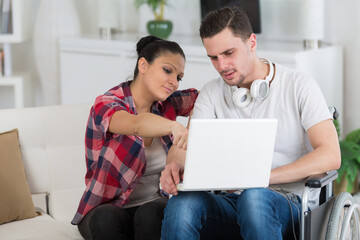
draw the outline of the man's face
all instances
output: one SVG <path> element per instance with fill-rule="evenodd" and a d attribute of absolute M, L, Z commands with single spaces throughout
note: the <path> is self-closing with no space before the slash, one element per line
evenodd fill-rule
<path fill-rule="evenodd" d="M 231 86 L 240 85 L 240 84 L 244 85 L 251 83 L 249 77 L 248 77 L 251 72 L 253 63 L 252 62 L 255 54 L 256 44 L 256 38 L 254 34 L 245 42 L 239 37 L 235 37 L 229 28 L 225 28 L 224 30 L 212 37 L 203 39 L 203 44 L 206 49 L 208 57 L 211 59 L 213 65 L 218 72 L 226 83 Z"/>

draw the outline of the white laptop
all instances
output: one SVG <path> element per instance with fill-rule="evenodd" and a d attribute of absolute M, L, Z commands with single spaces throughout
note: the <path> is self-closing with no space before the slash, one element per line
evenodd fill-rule
<path fill-rule="evenodd" d="M 189 135 L 183 181 L 177 187 L 179 191 L 223 190 L 235 190 L 248 188 L 265 187 L 269 186 L 269 181 L 274 148 L 276 135 L 277 123 L 277 119 L 192 119 L 190 123 Z"/>

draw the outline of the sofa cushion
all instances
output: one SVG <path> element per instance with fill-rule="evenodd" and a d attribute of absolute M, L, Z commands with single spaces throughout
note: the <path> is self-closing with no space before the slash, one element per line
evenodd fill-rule
<path fill-rule="evenodd" d="M 34 218 L 17 221 L 12 222 L 4 224 L 0 226 L 0 239 L 9 240 L 71 240 L 76 239 L 78 240 L 83 239 L 80 234 L 76 226 L 71 225 L 69 221 L 67 224 L 60 221 L 55 220 L 47 214 L 43 213 L 42 215 Z"/>
<path fill-rule="evenodd" d="M 0 206 L 0 224 L 23 219 L 31 218 L 37 215 L 33 204 L 25 172 L 20 149 L 18 129 L 15 129 L 7 132 L 0 133 Z"/>

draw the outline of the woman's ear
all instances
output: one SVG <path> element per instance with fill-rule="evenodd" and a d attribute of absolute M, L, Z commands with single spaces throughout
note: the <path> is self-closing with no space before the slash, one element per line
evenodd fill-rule
<path fill-rule="evenodd" d="M 144 57 L 143 57 L 139 59 L 138 62 L 138 69 L 140 73 L 145 73 L 148 67 L 148 63 Z"/>

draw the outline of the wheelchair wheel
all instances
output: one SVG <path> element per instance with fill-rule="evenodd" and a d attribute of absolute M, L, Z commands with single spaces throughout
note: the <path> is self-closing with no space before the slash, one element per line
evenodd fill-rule
<path fill-rule="evenodd" d="M 360 239 L 360 225 L 359 221 L 360 211 L 360 206 L 356 202 L 350 193 L 346 192 L 342 192 L 336 199 L 331 212 L 327 229 L 326 236 L 326 240 L 345 239 Z"/>

